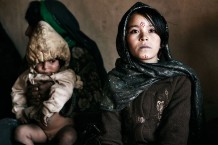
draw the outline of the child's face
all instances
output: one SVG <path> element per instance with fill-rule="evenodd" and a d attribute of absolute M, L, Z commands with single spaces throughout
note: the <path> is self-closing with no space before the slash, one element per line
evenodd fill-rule
<path fill-rule="evenodd" d="M 35 70 L 39 73 L 51 75 L 53 73 L 57 72 L 60 68 L 60 64 L 58 59 L 53 59 L 55 60 L 51 60 L 39 63 L 36 65 Z"/>
<path fill-rule="evenodd" d="M 129 50 L 132 55 L 133 56 L 139 60 L 145 63 L 156 63 L 158 60 L 158 53 L 160 48 L 161 40 L 159 36 L 155 31 L 155 29 L 152 25 L 143 15 L 135 13 L 135 14 L 132 15 L 128 23 L 127 30 L 127 43 L 129 47 Z"/>

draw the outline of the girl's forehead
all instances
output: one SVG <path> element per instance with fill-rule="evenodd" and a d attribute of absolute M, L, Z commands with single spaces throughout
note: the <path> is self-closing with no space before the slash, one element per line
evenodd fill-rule
<path fill-rule="evenodd" d="M 131 18 L 130 16 L 127 26 L 128 24 L 128 27 L 138 26 L 139 27 L 152 26 L 151 22 L 147 19 L 149 18 L 147 18 L 141 14 L 135 13 L 132 15 L 131 14 Z"/>
<path fill-rule="evenodd" d="M 140 26 L 143 27 L 145 27 L 145 23 L 144 22 L 140 22 Z"/>

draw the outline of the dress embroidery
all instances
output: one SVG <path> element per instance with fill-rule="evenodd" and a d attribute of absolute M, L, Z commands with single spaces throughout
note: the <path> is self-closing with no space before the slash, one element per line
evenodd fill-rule
<path fill-rule="evenodd" d="M 164 107 L 164 101 L 157 101 L 157 105 L 156 106 L 158 113 L 158 119 L 160 120 L 162 116 L 162 114 Z"/>
<path fill-rule="evenodd" d="M 138 116 L 137 118 L 137 122 L 142 123 L 146 122 L 145 121 L 145 118 L 143 117 Z"/>

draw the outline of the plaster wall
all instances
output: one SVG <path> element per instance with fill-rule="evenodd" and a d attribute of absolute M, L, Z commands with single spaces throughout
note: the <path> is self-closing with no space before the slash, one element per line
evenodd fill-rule
<path fill-rule="evenodd" d="M 218 70 L 218 25 L 218 0 L 160 0 L 140 0 L 145 3 L 146 3 L 159 10 L 168 22 L 170 33 L 170 42 L 169 44 L 173 57 L 183 62 L 193 68 L 196 72 L 201 80 L 205 103 L 206 113 L 207 118 L 218 116 L 218 76 L 217 78 Z M 108 72 L 114 67 L 115 61 L 118 56 L 116 50 L 115 42 L 118 24 L 122 16 L 130 6 L 134 4 L 137 0 L 61 0 L 70 10 L 75 16 L 80 24 L 81 30 L 96 42 L 101 51 L 105 66 Z M 30 0 L 0 0 L 0 20 L 2 24 L 15 44 L 21 55 L 23 58 L 28 40 L 24 34 L 27 24 L 24 18 L 26 9 Z"/>

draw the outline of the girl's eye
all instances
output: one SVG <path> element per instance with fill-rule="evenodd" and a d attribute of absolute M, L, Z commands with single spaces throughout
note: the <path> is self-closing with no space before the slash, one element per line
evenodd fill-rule
<path fill-rule="evenodd" d="M 128 33 L 129 34 L 134 34 L 139 33 L 139 31 L 135 29 L 131 29 L 133 30 L 129 30 Z"/>
<path fill-rule="evenodd" d="M 156 33 L 156 30 L 153 28 L 152 28 L 148 31 L 151 33 Z"/>

